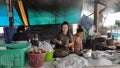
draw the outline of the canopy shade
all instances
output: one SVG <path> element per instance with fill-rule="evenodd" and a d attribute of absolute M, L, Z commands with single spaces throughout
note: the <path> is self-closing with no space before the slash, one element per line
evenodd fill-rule
<path fill-rule="evenodd" d="M 9 21 L 8 10 L 6 4 L 5 5 L 4 0 L 1 0 L 0 3 L 0 26 L 9 26 Z M 22 25 L 23 24 L 15 8 L 13 8 L 14 21 L 15 25 L 14 23 L 15 26 Z"/>
<path fill-rule="evenodd" d="M 22 1 L 24 8 L 28 21 L 29 25 L 40 25 L 55 24 L 60 24 L 64 21 L 68 21 L 70 23 L 76 23 L 80 21 L 81 16 L 82 4 L 82 0 L 22 0 Z M 9 22 L 8 11 L 6 5 L 5 0 L 1 0 L 0 5 L 0 26 L 9 26 Z M 14 26 L 16 26 L 24 24 L 24 22 L 23 22 L 19 6 L 18 7 L 18 2 L 17 0 L 13 0 L 14 8 L 13 13 L 14 11 Z"/>

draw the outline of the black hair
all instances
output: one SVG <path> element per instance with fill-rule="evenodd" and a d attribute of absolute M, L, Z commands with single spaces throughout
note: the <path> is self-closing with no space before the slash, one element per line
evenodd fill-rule
<path fill-rule="evenodd" d="M 64 21 L 61 26 L 66 25 L 68 25 L 69 27 L 69 25 L 67 21 Z"/>
<path fill-rule="evenodd" d="M 79 32 L 83 32 L 83 29 L 81 25 L 78 25 L 77 34 Z"/>
<path fill-rule="evenodd" d="M 77 32 L 78 33 L 79 32 L 83 32 L 83 29 L 81 25 L 78 25 Z"/>
<path fill-rule="evenodd" d="M 77 34 L 79 32 L 83 32 L 83 29 L 77 29 Z"/>
<path fill-rule="evenodd" d="M 78 29 L 82 29 L 82 26 L 80 25 L 78 25 Z"/>
<path fill-rule="evenodd" d="M 17 32 L 22 31 L 23 31 L 24 33 L 25 29 L 23 25 L 19 25 L 21 26 L 18 26 Z"/>

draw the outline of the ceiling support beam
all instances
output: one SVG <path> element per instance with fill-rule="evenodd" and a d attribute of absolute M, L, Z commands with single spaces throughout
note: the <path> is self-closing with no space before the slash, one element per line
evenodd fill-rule
<path fill-rule="evenodd" d="M 22 1 L 23 0 L 18 0 L 18 3 L 21 14 L 23 21 L 23 22 L 25 26 L 29 26 L 28 22 L 24 8 Z"/>

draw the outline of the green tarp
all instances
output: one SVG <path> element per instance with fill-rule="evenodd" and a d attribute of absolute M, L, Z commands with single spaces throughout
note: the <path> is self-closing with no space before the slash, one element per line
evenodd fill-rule
<path fill-rule="evenodd" d="M 75 23 L 80 22 L 81 16 L 82 4 L 82 0 L 22 0 L 26 14 L 28 21 L 30 25 L 40 25 L 55 24 L 60 24 L 64 21 L 68 21 L 70 23 Z M 5 0 L 0 0 L 3 2 L 0 2 L 0 26 L 9 26 L 9 22 L 8 11 L 6 7 Z M 23 24 L 22 18 L 20 17 L 22 17 L 20 11 L 17 1 L 18 0 L 13 0 L 14 4 L 14 26 L 17 26 Z"/>

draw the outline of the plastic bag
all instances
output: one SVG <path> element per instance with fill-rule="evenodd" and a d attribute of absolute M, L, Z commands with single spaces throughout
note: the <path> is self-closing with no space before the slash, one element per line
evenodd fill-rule
<path fill-rule="evenodd" d="M 55 59 L 57 60 L 56 61 L 52 63 L 57 67 L 55 68 L 82 68 L 86 66 L 88 66 L 88 62 L 85 58 L 81 57 L 78 56 L 74 54 L 71 54 L 67 56 L 67 57 Z"/>
<path fill-rule="evenodd" d="M 49 52 L 53 51 L 53 49 L 50 43 L 44 41 L 40 41 L 42 42 L 39 42 L 39 47 L 45 50 L 45 51 Z"/>

